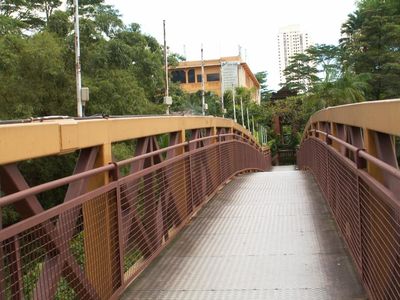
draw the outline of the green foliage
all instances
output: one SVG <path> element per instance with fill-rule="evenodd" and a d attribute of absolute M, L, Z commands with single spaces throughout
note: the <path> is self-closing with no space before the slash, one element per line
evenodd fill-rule
<path fill-rule="evenodd" d="M 0 63 L 1 67 L 0 79 L 3 84 L 0 87 L 0 104 L 2 108 L 0 115 L 0 119 L 23 118 L 34 116 L 40 116 L 52 114 L 66 114 L 73 105 L 67 102 L 73 92 L 71 78 L 67 71 L 63 59 L 65 51 L 52 34 L 45 32 L 35 35 L 28 39 L 13 35 L 7 35 L 0 38 Z"/>
<path fill-rule="evenodd" d="M 51 16 L 53 14 L 54 10 L 61 6 L 62 2 L 61 0 L 17 0 L 19 1 L 11 0 L 3 0 L 0 7 L 0 15 L 8 17 L 16 22 L 12 22 L 15 27 L 9 26 L 5 33 L 16 33 L 12 31 L 16 29 L 18 30 L 25 29 L 37 30 L 44 27 Z"/>
<path fill-rule="evenodd" d="M 0 36 L 2 36 L 6 34 L 15 34 L 13 35 L 21 34 L 21 29 L 25 28 L 25 24 L 21 21 L 13 18 L 9 16 L 0 14 Z"/>
<path fill-rule="evenodd" d="M 268 89 L 267 82 L 268 71 L 262 71 L 257 73 L 256 72 L 255 76 L 260 84 L 261 98 L 261 102 L 263 102 L 268 101 L 271 97 L 272 91 Z"/>
<path fill-rule="evenodd" d="M 66 38 L 68 34 L 69 34 L 73 27 L 69 19 L 69 16 L 67 12 L 57 10 L 49 18 L 47 24 L 47 29 L 48 31 L 53 33 L 59 37 L 62 38 Z"/>
<path fill-rule="evenodd" d="M 73 153 L 60 156 L 45 157 L 21 162 L 18 167 L 26 180 L 27 180 L 29 186 L 35 186 L 56 179 L 68 176 L 72 174 L 75 166 L 78 155 L 78 153 Z M 66 190 L 66 186 L 39 194 L 38 198 L 43 207 L 47 209 L 57 205 L 63 202 Z"/>
<path fill-rule="evenodd" d="M 84 232 L 82 231 L 78 233 L 72 238 L 72 239 L 70 243 L 71 252 L 79 265 L 83 268 L 85 260 L 84 243 Z"/>
<path fill-rule="evenodd" d="M 358 3 L 357 11 L 353 14 L 349 15 L 349 19 L 342 25 L 342 31 L 345 35 L 345 38 L 341 40 L 341 44 L 346 53 L 344 63 L 357 74 L 364 74 L 368 77 L 368 81 L 369 88 L 366 94 L 367 100 L 377 100 L 382 99 L 395 98 L 400 95 L 400 10 L 399 1 L 395 0 L 382 1 L 380 0 L 363 0 Z"/>
<path fill-rule="evenodd" d="M 10 1 L 6 0 L 0 8 L 0 31 L 5 34 L 0 35 L 0 79 L 2 83 L 0 87 L 0 119 L 26 118 L 48 115 L 76 115 L 74 44 L 72 17 L 72 1 L 69 2 L 67 11 L 57 10 L 62 2 L 58 0 L 28 0 Z M 86 108 L 86 114 L 156 114 L 165 112 L 165 107 L 161 104 L 164 91 L 164 78 L 162 49 L 155 38 L 141 33 L 139 24 L 124 25 L 117 10 L 112 6 L 103 4 L 103 0 L 80 1 L 81 25 L 81 59 L 83 79 L 83 85 L 90 88 L 91 99 Z M 22 29 L 31 31 L 28 35 L 21 35 Z"/>
<path fill-rule="evenodd" d="M 125 254 L 124 261 L 124 272 L 127 272 L 133 266 L 134 266 L 137 261 L 142 258 L 142 254 L 137 250 L 134 248 L 133 248 Z"/>
<path fill-rule="evenodd" d="M 298 92 L 303 93 L 307 92 L 314 82 L 318 81 L 317 72 L 318 72 L 317 68 L 313 66 L 313 61 L 311 56 L 304 53 L 298 53 L 291 57 L 290 65 L 284 70 L 284 74 L 286 79 L 285 87 L 286 85 L 290 90 L 294 90 Z"/>
<path fill-rule="evenodd" d="M 342 54 L 341 50 L 338 46 L 322 44 L 318 44 L 310 47 L 306 50 L 307 55 L 308 55 L 312 65 L 316 66 L 319 76 L 318 76 L 321 81 L 330 82 L 337 80 L 340 76 L 341 71 L 341 67 L 340 62 Z"/>
<path fill-rule="evenodd" d="M 30 268 L 31 269 L 25 270 L 24 269 L 23 276 L 22 280 L 23 282 L 23 293 L 26 297 L 30 298 L 33 296 L 33 292 L 40 275 L 43 268 L 43 263 L 41 262 L 39 263 L 33 263 L 29 264 Z"/>
<path fill-rule="evenodd" d="M 370 77 L 366 74 L 357 74 L 350 68 L 345 66 L 343 62 L 346 56 L 344 48 L 331 45 L 322 45 L 311 46 L 305 53 L 299 54 L 294 56 L 291 64 L 285 71 L 288 80 L 286 86 L 290 89 L 298 91 L 302 97 L 314 106 L 319 108 L 357 102 L 364 101 L 366 93 L 369 89 L 367 82 Z"/>
<path fill-rule="evenodd" d="M 195 93 L 186 93 L 179 88 L 179 85 L 175 84 L 171 84 L 170 93 L 173 99 L 173 103 L 171 107 L 171 112 L 186 114 L 198 115 L 202 114 L 202 92 L 198 91 Z M 221 101 L 219 97 L 215 94 L 211 92 L 205 92 L 205 101 L 208 105 L 208 110 L 206 111 L 206 115 L 218 116 L 222 115 Z"/>

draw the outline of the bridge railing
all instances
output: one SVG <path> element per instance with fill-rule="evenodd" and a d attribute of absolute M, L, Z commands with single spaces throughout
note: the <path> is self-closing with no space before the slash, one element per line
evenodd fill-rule
<path fill-rule="evenodd" d="M 1 189 L 4 194 L 0 199 L 0 208 L 12 207 L 21 216 L 20 221 L 0 230 L 0 299 L 102 299 L 117 298 L 124 290 L 173 238 L 191 218 L 218 190 L 227 180 L 239 173 L 265 170 L 270 167 L 270 152 L 260 147 L 246 130 L 228 120 L 211 118 L 186 118 L 171 121 L 177 123 L 171 127 L 170 120 L 147 119 L 150 124 L 156 122 L 164 126 L 151 129 L 132 126 L 144 121 L 134 119 L 122 121 L 133 131 L 114 133 L 121 124 L 108 125 L 116 120 L 66 122 L 56 123 L 58 130 L 50 130 L 50 136 L 63 142 L 58 150 L 53 146 L 33 145 L 33 150 L 26 149 L 27 154 L 15 148 L 14 157 L 18 159 L 27 159 L 35 155 L 54 153 L 62 154 L 64 145 L 76 150 L 82 143 L 88 147 L 81 149 L 73 175 L 29 188 L 18 167 L 17 162 L 10 159 L 0 166 Z M 121 161 L 111 161 L 112 142 L 130 139 L 135 138 L 135 156 Z M 37 198 L 42 194 L 63 186 L 67 187 L 63 203 L 46 210 Z M 51 124 L 32 124 L 34 128 L 17 125 L 8 126 L 6 135 L 13 131 L 15 140 L 25 129 L 34 136 L 39 131 L 55 125 Z M 168 134 L 168 145 L 161 148 L 156 134 Z M 78 139 L 87 136 L 92 142 Z M 11 149 L 11 140 L 5 149 Z M 28 142 L 16 140 L 16 144 Z M 4 129 L 0 126 L 0 136 Z"/>
<path fill-rule="evenodd" d="M 298 154 L 298 164 L 300 168 L 310 170 L 316 179 L 329 206 L 351 254 L 362 281 L 371 299 L 400 299 L 400 174 L 397 158 L 396 146 L 400 132 L 400 100 L 390 100 L 357 104 L 325 109 L 312 116 L 307 125 Z"/>

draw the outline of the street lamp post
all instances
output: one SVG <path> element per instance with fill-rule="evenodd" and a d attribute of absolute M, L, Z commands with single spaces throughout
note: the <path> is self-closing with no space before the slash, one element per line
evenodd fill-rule
<path fill-rule="evenodd" d="M 242 98 L 241 96 L 240 100 L 241 106 L 241 113 L 242 125 L 245 129 L 246 128 L 244 120 L 243 104 Z"/>
<path fill-rule="evenodd" d="M 77 105 L 77 113 L 78 117 L 83 117 L 82 100 L 81 90 L 82 82 L 81 75 L 80 52 L 80 43 L 79 20 L 79 15 L 78 0 L 74 0 L 74 27 L 75 35 L 74 33 L 75 51 L 75 61 L 76 79 L 76 83 Z"/>
<path fill-rule="evenodd" d="M 201 63 L 202 81 L 202 114 L 204 117 L 205 113 L 205 80 L 204 64 L 203 49 L 203 45 L 201 45 Z"/>
<path fill-rule="evenodd" d="M 254 116 L 252 116 L 252 126 L 253 136 L 255 132 L 254 120 Z"/>
<path fill-rule="evenodd" d="M 247 106 L 246 105 L 247 120 L 247 126 L 249 127 L 247 127 L 250 132 L 251 130 L 251 129 L 249 117 L 249 111 Z"/>
<path fill-rule="evenodd" d="M 163 25 L 164 45 L 164 65 L 165 71 L 164 69 L 165 75 L 165 91 L 164 102 L 167 106 L 166 114 L 169 115 L 170 113 L 170 107 L 172 104 L 172 97 L 169 96 L 169 87 L 168 68 L 168 61 L 167 52 L 166 33 L 166 23 L 164 19 L 163 21 Z"/>
<path fill-rule="evenodd" d="M 233 84 L 232 87 L 232 92 L 233 104 L 234 120 L 236 123 L 237 121 L 236 114 L 236 110 L 235 95 L 235 90 Z"/>
<path fill-rule="evenodd" d="M 223 72 L 224 64 L 225 63 L 221 62 L 221 105 L 222 115 L 223 119 L 225 116 L 224 99 L 224 79 Z"/>

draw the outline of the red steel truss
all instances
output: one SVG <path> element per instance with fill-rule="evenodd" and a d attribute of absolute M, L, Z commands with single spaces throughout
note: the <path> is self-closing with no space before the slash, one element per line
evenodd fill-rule
<path fill-rule="evenodd" d="M 265 151 L 245 136 L 220 130 L 217 135 L 212 135 L 210 130 L 192 130 L 189 142 L 179 143 L 179 133 L 170 133 L 169 146 L 160 149 L 155 136 L 137 139 L 134 158 L 95 168 L 95 163 L 100 147 L 82 149 L 73 175 L 30 188 L 15 164 L 0 166 L 1 187 L 5 195 L 0 198 L 0 208 L 11 204 L 22 217 L 20 222 L 0 230 L 0 299 L 102 299 L 117 298 L 132 281 L 160 252 L 201 207 L 214 195 L 223 184 L 238 173 L 267 170 L 271 164 L 270 151 Z M 68 186 L 63 203 L 46 211 L 37 199 L 37 195 L 61 186 Z M 106 176 L 109 183 L 99 188 L 88 191 L 88 187 L 96 176 Z"/>

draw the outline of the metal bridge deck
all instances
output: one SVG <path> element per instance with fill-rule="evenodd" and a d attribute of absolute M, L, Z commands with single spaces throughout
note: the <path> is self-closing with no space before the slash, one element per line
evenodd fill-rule
<path fill-rule="evenodd" d="M 236 178 L 225 187 L 213 200 L 209 202 L 176 239 L 142 274 L 123 295 L 122 299 L 307 299 L 365 299 L 364 291 L 353 268 L 351 261 L 337 232 L 334 221 L 314 180 L 308 173 L 296 171 L 292 168 L 276 168 L 273 172 L 244 175 Z"/>

